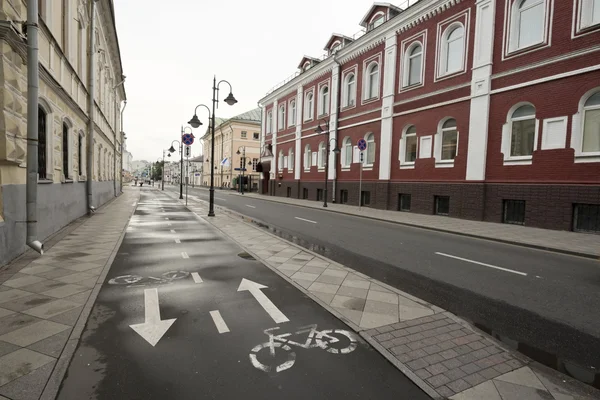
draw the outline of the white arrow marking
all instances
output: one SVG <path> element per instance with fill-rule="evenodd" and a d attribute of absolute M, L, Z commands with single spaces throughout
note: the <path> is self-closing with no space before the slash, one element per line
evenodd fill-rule
<path fill-rule="evenodd" d="M 193 279 L 195 283 L 200 284 L 198 283 L 203 283 L 203 281 L 197 272 L 192 272 L 191 274 Z"/>
<path fill-rule="evenodd" d="M 187 252 L 182 252 L 181 254 L 183 259 L 189 259 L 189 254 L 188 256 Z"/>
<path fill-rule="evenodd" d="M 145 308 L 145 323 L 131 325 L 129 326 L 154 347 L 177 319 L 161 320 L 160 317 L 160 310 L 159 305 L 158 292 L 156 288 L 144 290 Z"/>
<path fill-rule="evenodd" d="M 182 243 L 181 242 L 180 239 L 175 239 L 175 243 L 178 244 Z"/>
<path fill-rule="evenodd" d="M 216 311 L 210 311 L 210 314 L 217 329 L 220 334 L 230 332 L 230 330 L 229 329 L 218 310 L 214 310 Z"/>
<path fill-rule="evenodd" d="M 176 233 L 176 231 L 175 230 L 171 230 L 171 233 Z"/>
<path fill-rule="evenodd" d="M 255 206 L 251 205 L 245 205 L 248 207 L 253 208 L 257 208 Z"/>
<path fill-rule="evenodd" d="M 255 298 L 263 308 L 271 317 L 276 323 L 288 322 L 289 320 L 271 301 L 261 290 L 268 287 L 246 279 L 242 279 L 241 283 L 237 291 L 242 291 L 246 290 L 250 292 Z"/>

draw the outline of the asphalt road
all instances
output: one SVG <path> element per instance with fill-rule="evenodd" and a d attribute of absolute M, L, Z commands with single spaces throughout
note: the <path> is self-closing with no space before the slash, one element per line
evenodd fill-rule
<path fill-rule="evenodd" d="M 241 249 L 206 222 L 198 218 L 165 194 L 144 188 L 140 200 L 125 237 L 96 302 L 57 398 L 67 400 L 98 399 L 161 399 L 363 399 L 371 398 L 419 400 L 430 398 L 345 325 L 294 287 L 259 262 L 239 257 Z M 274 339 L 274 355 L 271 354 L 265 329 L 278 328 L 273 335 L 291 333 L 290 339 L 298 343 L 283 345 Z M 297 333 L 310 324 L 321 334 L 310 339 L 310 332 Z M 244 283 L 247 290 L 238 291 L 244 279 L 253 281 Z M 267 286 L 258 289 L 252 282 Z"/>
<path fill-rule="evenodd" d="M 215 203 L 263 222 L 277 234 L 322 254 L 334 260 L 446 309 L 474 322 L 483 329 L 508 340 L 521 351 L 556 368 L 560 360 L 572 361 L 582 366 L 600 369 L 600 264 L 595 260 L 422 229 L 310 208 L 294 206 L 237 194 L 229 191 L 216 190 Z M 208 200 L 208 190 L 201 188 L 190 189 L 189 194 L 194 198 Z M 165 190 L 178 191 L 178 187 L 166 186 Z"/>

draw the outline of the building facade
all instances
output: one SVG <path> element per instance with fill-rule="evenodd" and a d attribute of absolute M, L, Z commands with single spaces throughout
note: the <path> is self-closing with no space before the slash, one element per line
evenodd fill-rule
<path fill-rule="evenodd" d="M 252 190 L 258 190 L 259 175 L 257 171 L 257 166 L 259 162 L 260 148 L 261 110 L 257 108 L 228 119 L 216 119 L 215 136 L 214 186 L 222 188 L 235 188 L 240 180 L 242 166 L 246 169 L 244 173 L 245 179 Z M 204 165 L 202 178 L 204 186 L 210 185 L 211 151 L 211 137 L 209 128 L 201 139 L 203 144 Z"/>
<path fill-rule="evenodd" d="M 123 134 L 121 130 L 121 103 L 126 99 L 123 75 L 112 0 L 100 0 L 93 5 L 90 0 L 39 0 L 39 106 L 37 118 L 38 136 L 38 237 L 42 240 L 88 212 L 86 180 L 92 175 L 91 207 L 98 207 L 120 193 Z M 23 21 L 27 20 L 26 0 L 3 0 L 0 4 L 0 44 L 2 48 L 0 63 L 0 188 L 0 266 L 25 251 L 26 219 L 27 102 L 27 34 Z M 90 87 L 90 72 L 93 68 L 94 90 Z M 89 97 L 93 96 L 93 110 L 90 114 Z M 87 163 L 90 156 L 93 168 L 88 170 Z M 92 19 L 95 18 L 95 29 L 92 33 Z M 93 124 L 88 123 L 93 114 Z"/>
<path fill-rule="evenodd" d="M 315 200 L 323 198 L 326 158 L 329 157 L 329 201 L 400 211 L 446 215 L 467 219 L 520 224 L 545 228 L 589 232 L 600 232 L 600 0 L 415 0 L 397 6 L 386 3 L 374 3 L 360 22 L 365 32 L 352 38 L 334 33 L 325 46 L 326 55 L 319 59 L 304 56 L 296 76 L 279 85 L 260 101 L 263 113 L 261 144 L 262 193 Z M 358 147 L 360 138 L 367 143 L 363 153 Z M 337 145 L 341 153 L 327 152 L 329 140 L 331 150 Z"/>

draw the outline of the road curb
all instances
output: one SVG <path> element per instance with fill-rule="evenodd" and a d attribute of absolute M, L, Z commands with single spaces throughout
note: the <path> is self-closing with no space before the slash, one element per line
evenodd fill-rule
<path fill-rule="evenodd" d="M 547 251 L 562 254 L 581 257 L 595 260 L 600 259 L 600 255 L 555 248 L 547 246 L 525 243 L 503 239 L 481 236 L 473 234 L 441 228 L 424 226 L 407 222 L 396 221 L 374 216 L 360 215 L 344 211 L 334 210 L 327 208 L 319 208 L 306 205 L 287 203 L 270 199 L 266 197 L 254 196 L 249 196 L 251 197 L 275 203 L 288 205 L 340 214 L 361 218 L 386 222 L 398 225 L 408 226 L 410 227 L 438 232 L 473 238 L 517 246 L 521 247 Z M 231 193 L 234 195 L 243 196 L 235 193 Z"/>
<path fill-rule="evenodd" d="M 63 380 L 79 343 L 81 336 L 104 281 L 117 254 L 126 233 L 129 222 L 134 214 L 140 197 L 139 191 L 136 203 L 122 232 L 96 283 L 75 325 L 74 326 L 68 339 L 44 388 L 38 400 L 55 400 Z"/>

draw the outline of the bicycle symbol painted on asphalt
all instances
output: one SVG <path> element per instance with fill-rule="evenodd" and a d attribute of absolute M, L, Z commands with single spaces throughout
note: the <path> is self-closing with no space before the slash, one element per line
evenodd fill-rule
<path fill-rule="evenodd" d="M 316 323 L 299 329 L 295 334 L 309 333 L 305 342 L 301 343 L 286 339 L 293 333 L 287 333 L 279 335 L 275 335 L 271 332 L 280 328 L 276 327 L 265 330 L 264 332 L 269 338 L 268 342 L 255 346 L 251 351 L 249 358 L 254 367 L 265 372 L 280 372 L 290 368 L 295 364 L 296 354 L 290 346 L 296 346 L 304 349 L 319 348 L 333 354 L 347 354 L 353 352 L 357 347 L 357 339 L 356 335 L 346 330 L 337 329 L 333 329 L 318 331 Z M 276 352 L 286 352 L 285 361 L 277 365 L 275 360 Z"/>
<path fill-rule="evenodd" d="M 159 277 L 153 277 L 151 276 L 145 277 L 137 275 L 124 275 L 111 279 L 108 283 L 112 285 L 127 285 L 127 287 L 141 287 L 149 285 L 153 285 L 170 284 L 178 280 L 184 279 L 190 276 L 190 273 L 185 271 L 170 271 L 164 273 Z"/>

